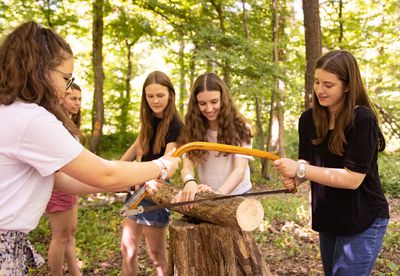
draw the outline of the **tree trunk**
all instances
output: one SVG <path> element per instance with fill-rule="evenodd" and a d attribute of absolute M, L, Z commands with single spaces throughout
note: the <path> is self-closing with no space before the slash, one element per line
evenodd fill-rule
<path fill-rule="evenodd" d="M 338 44 L 341 50 L 342 48 L 343 50 L 344 31 L 343 22 L 344 22 L 343 13 L 343 1 L 341 0 L 339 0 L 339 16 L 338 20 L 339 24 L 339 35 Z"/>
<path fill-rule="evenodd" d="M 276 115 L 274 113 L 274 117 L 276 116 L 277 120 L 278 135 L 277 140 L 278 147 L 280 156 L 285 158 L 284 135 L 284 106 L 283 102 L 285 101 L 285 85 L 281 77 L 279 68 L 283 53 L 280 48 L 281 40 L 281 34 L 284 34 L 284 26 L 285 28 L 284 20 L 285 20 L 284 16 L 280 16 L 280 11 L 285 10 L 280 5 L 278 0 L 272 0 L 274 20 L 273 39 L 273 46 L 274 44 L 273 53 L 273 59 L 277 69 L 278 67 L 278 73 L 275 78 L 275 92 L 277 96 L 275 101 L 276 105 Z"/>
<path fill-rule="evenodd" d="M 179 112 L 184 115 L 184 106 L 187 96 L 186 84 L 185 80 L 186 78 L 185 57 L 185 52 L 184 54 L 185 48 L 185 42 L 183 34 L 180 39 L 179 58 L 179 69 L 180 73 L 179 88 L 179 96 L 180 94 L 179 101 Z"/>
<path fill-rule="evenodd" d="M 261 101 L 259 96 L 258 93 L 255 97 L 255 103 L 256 109 L 255 107 L 256 114 L 256 118 L 257 132 L 260 140 L 260 144 L 259 149 L 264 151 L 265 149 L 265 136 L 263 127 L 262 123 L 261 112 L 262 101 Z M 261 160 L 261 171 L 263 176 L 267 178 L 268 178 L 268 160 L 264 158 L 262 159 Z"/>
<path fill-rule="evenodd" d="M 210 2 L 213 7 L 214 7 L 216 12 L 217 12 L 219 23 L 219 25 L 222 35 L 226 35 L 225 18 L 223 12 L 223 6 L 221 6 L 225 3 L 223 1 L 219 1 L 211 0 Z M 231 88 L 231 81 L 230 74 L 231 68 L 230 63 L 228 59 L 223 59 L 221 63 L 223 77 L 223 81 L 224 81 L 228 88 Z M 218 50 L 221 52 L 225 52 L 230 46 L 231 45 L 226 45 L 226 43 L 222 42 L 221 46 L 223 46 Z"/>
<path fill-rule="evenodd" d="M 135 43 L 130 43 L 126 38 L 125 43 L 125 44 L 127 52 L 127 69 L 125 81 L 125 94 L 121 93 L 121 112 L 120 116 L 121 116 L 120 122 L 121 124 L 120 128 L 120 132 L 125 133 L 127 132 L 127 128 L 129 119 L 128 120 L 129 106 L 131 90 L 131 86 L 130 84 L 132 77 L 132 48 L 134 44 Z"/>
<path fill-rule="evenodd" d="M 306 60 L 305 87 L 305 109 L 311 108 L 313 88 L 314 78 L 314 73 L 315 65 L 317 60 L 321 55 L 322 51 L 321 32 L 319 12 L 319 5 L 318 0 L 303 0 L 304 23 L 305 31 Z"/>
<path fill-rule="evenodd" d="M 194 224 L 180 220 L 181 221 L 174 221 L 169 227 L 170 238 L 169 239 L 169 275 L 194 275 L 198 276 L 249 275 L 272 275 L 264 261 L 255 241 L 252 234 L 233 227 L 219 226 L 208 223 Z"/>
<path fill-rule="evenodd" d="M 103 86 L 104 80 L 104 74 L 102 65 L 103 59 L 102 53 L 103 21 L 103 10 L 104 0 L 96 0 L 93 5 L 93 63 L 95 86 L 94 93 L 92 121 L 92 135 L 90 147 L 90 151 L 97 153 L 99 146 L 101 137 L 104 120 Z"/>
<path fill-rule="evenodd" d="M 218 225 L 225 226 L 238 227 L 246 231 L 253 231 L 260 225 L 263 220 L 264 212 L 263 206 L 258 200 L 250 198 L 238 197 L 231 199 L 212 201 L 207 201 L 193 205 L 193 209 L 187 210 L 181 207 L 173 207 L 171 209 L 182 214 Z M 170 203 L 173 198 L 178 192 L 178 190 L 169 185 L 163 185 L 155 194 L 149 197 L 150 200 L 157 204 L 161 204 Z M 218 196 L 211 193 L 197 193 L 195 199 L 199 199 Z"/>

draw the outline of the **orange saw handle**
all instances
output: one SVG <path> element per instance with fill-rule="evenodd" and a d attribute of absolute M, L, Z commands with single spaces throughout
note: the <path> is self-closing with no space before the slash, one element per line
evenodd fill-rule
<path fill-rule="evenodd" d="M 276 160 L 280 158 L 280 157 L 273 153 L 255 149 L 239 147 L 240 146 L 235 146 L 223 144 L 210 142 L 192 142 L 184 145 L 176 149 L 176 150 L 173 154 L 174 157 L 178 157 L 189 151 L 196 150 L 208 150 L 224 152 L 241 154 L 270 159 L 271 160 Z"/>

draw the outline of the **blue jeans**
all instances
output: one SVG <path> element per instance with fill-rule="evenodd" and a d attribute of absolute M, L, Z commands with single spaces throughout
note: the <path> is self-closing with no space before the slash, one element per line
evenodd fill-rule
<path fill-rule="evenodd" d="M 388 224 L 388 218 L 377 218 L 369 228 L 360 233 L 352 235 L 339 235 L 328 233 L 319 233 L 321 257 L 323 264 L 325 276 L 357 276 L 370 275 L 371 271 L 381 249 L 384 235 Z"/>

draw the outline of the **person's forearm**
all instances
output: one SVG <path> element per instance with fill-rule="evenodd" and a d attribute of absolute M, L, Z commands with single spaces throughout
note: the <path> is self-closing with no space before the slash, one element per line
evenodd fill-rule
<path fill-rule="evenodd" d="M 113 161 L 109 161 L 101 158 L 93 154 L 86 150 L 84 150 L 79 156 L 59 170 L 88 185 L 96 187 L 103 190 L 124 190 L 131 186 L 145 182 L 159 177 L 161 169 L 158 165 L 153 162 L 135 162 Z"/>
<path fill-rule="evenodd" d="M 105 192 L 107 191 L 105 191 L 95 187 L 87 185 L 86 184 L 71 177 L 61 172 L 59 172 L 55 174 L 54 186 L 54 189 L 61 192 L 78 195 L 79 194 L 87 194 Z"/>
<path fill-rule="evenodd" d="M 184 183 L 189 180 L 193 179 L 194 181 L 194 165 L 192 161 L 187 158 L 186 157 L 183 161 L 183 165 L 181 171 L 181 177 L 182 183 Z"/>
<path fill-rule="evenodd" d="M 361 184 L 365 177 L 365 174 L 354 172 L 344 168 L 328 168 L 310 165 L 308 163 L 305 167 L 305 178 L 311 181 L 324 185 L 336 188 L 347 189 L 357 189 Z M 299 163 L 296 161 L 289 158 L 281 158 L 273 162 L 274 165 L 281 174 L 286 177 L 292 178 L 296 177 L 297 172 L 299 169 Z"/>
<path fill-rule="evenodd" d="M 224 182 L 222 186 L 218 188 L 218 191 L 222 193 L 223 194 L 229 194 L 236 189 L 236 187 L 240 184 L 244 177 L 245 171 L 244 171 L 240 169 L 236 169 L 232 171 L 232 172 Z"/>
<path fill-rule="evenodd" d="M 357 189 L 363 181 L 365 174 L 358 173 L 350 171 L 346 169 L 334 168 L 326 168 L 322 167 L 314 166 L 307 164 L 306 167 L 306 173 L 305 177 L 310 180 L 324 185 L 336 188 L 347 189 Z"/>
<path fill-rule="evenodd" d="M 121 158 L 120 160 L 123 161 L 132 161 L 136 159 L 137 157 L 137 150 L 138 140 L 136 140 L 124 154 Z"/>
<path fill-rule="evenodd" d="M 225 180 L 223 184 L 223 185 L 217 190 L 223 194 L 231 194 L 242 181 L 245 175 L 245 173 L 247 169 L 249 160 L 247 158 L 239 157 L 234 159 L 234 167 L 232 171 L 228 177 Z"/>

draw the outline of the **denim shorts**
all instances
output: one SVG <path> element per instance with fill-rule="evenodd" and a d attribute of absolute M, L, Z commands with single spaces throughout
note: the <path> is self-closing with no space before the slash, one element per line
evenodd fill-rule
<path fill-rule="evenodd" d="M 167 209 L 160 209 L 155 211 L 136 215 L 128 216 L 128 218 L 136 221 L 136 223 L 148 226 L 159 227 L 166 227 L 169 223 L 169 219 L 170 211 Z M 155 204 L 149 200 L 143 199 L 139 204 L 139 206 L 154 206 Z M 129 193 L 125 201 L 126 202 L 129 200 L 132 195 Z"/>

